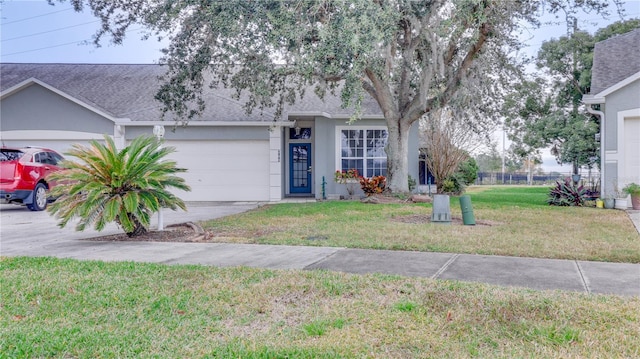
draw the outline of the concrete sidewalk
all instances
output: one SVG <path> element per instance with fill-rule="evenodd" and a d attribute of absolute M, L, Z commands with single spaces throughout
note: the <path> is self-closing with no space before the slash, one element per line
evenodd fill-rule
<path fill-rule="evenodd" d="M 4 256 L 49 256 L 87 260 L 151 262 L 170 264 L 197 264 L 223 267 L 244 266 L 277 269 L 332 270 L 353 273 L 380 273 L 486 283 L 498 285 L 530 288 L 538 290 L 563 290 L 587 293 L 614 294 L 628 296 L 640 296 L 640 264 L 594 262 L 586 261 L 545 259 L 440 253 L 351 249 L 328 247 L 320 247 L 203 243 L 106 242 L 86 240 L 79 240 L 78 233 L 72 232 L 77 236 L 56 236 L 49 239 L 30 240 L 13 236 L 12 225 L 7 225 L 6 216 L 3 212 L 0 254 Z M 206 205 L 190 208 L 189 213 L 166 214 L 165 224 L 200 220 L 222 216 L 254 208 L 258 204 L 244 204 L 234 206 Z M 640 220 L 640 211 L 632 220 Z"/>
<path fill-rule="evenodd" d="M 627 213 L 629 216 L 635 227 L 639 233 L 640 235 L 640 210 L 628 210 Z"/>

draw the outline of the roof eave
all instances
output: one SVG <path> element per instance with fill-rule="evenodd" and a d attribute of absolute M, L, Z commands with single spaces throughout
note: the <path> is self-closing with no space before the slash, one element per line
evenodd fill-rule
<path fill-rule="evenodd" d="M 191 127 L 267 127 L 276 126 L 293 127 L 293 121 L 190 121 L 184 126 Z M 158 125 L 171 126 L 175 126 L 179 127 L 183 126 L 181 123 L 177 122 L 157 120 L 158 121 L 128 121 L 124 120 L 117 123 L 118 125 L 130 127 L 145 127 Z"/>
<path fill-rule="evenodd" d="M 634 74 L 615 84 L 605 89 L 594 95 L 592 96 L 595 98 L 603 98 L 614 92 L 619 90 L 635 81 L 640 79 L 640 71 Z"/>
<path fill-rule="evenodd" d="M 353 114 L 345 113 L 341 113 L 343 114 L 337 113 L 331 114 L 327 112 L 321 111 L 294 111 L 287 113 L 287 117 L 295 117 L 297 116 L 302 117 L 306 116 L 315 117 L 323 117 L 331 119 L 339 119 L 350 118 Z M 380 114 L 368 114 L 364 115 L 360 115 L 359 119 L 371 119 L 375 120 L 384 119 L 384 115 Z"/>
<path fill-rule="evenodd" d="M 40 86 L 70 101 L 115 123 L 120 122 L 127 119 L 118 118 L 100 109 L 74 97 L 59 89 L 33 77 L 31 77 L 5 90 L 0 93 L 0 99 L 3 99 L 35 84 Z"/>
<path fill-rule="evenodd" d="M 583 103 L 587 105 L 604 104 L 607 100 L 603 97 L 598 97 L 595 95 L 583 95 L 582 100 Z"/>

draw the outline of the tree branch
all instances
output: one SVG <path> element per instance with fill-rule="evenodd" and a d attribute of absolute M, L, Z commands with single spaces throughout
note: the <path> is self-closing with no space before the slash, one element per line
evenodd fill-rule
<path fill-rule="evenodd" d="M 362 86 L 363 88 L 372 98 L 377 99 L 378 95 L 375 88 L 372 86 L 370 82 L 366 81 L 367 80 L 363 78 L 362 81 Z"/>
<path fill-rule="evenodd" d="M 471 47 L 463 60 L 455 72 L 449 74 L 447 84 L 444 91 L 438 96 L 431 98 L 427 101 L 427 106 L 424 112 L 428 112 L 436 106 L 444 106 L 454 95 L 459 85 L 459 83 L 466 75 L 473 64 L 475 58 L 482 49 L 488 38 L 491 33 L 492 27 L 485 21 L 480 27 L 479 35 L 477 40 Z"/>
<path fill-rule="evenodd" d="M 394 98 L 391 92 L 384 81 L 379 78 L 370 68 L 365 69 L 365 73 L 371 84 L 370 90 L 365 89 L 375 98 L 383 112 L 386 118 L 392 118 L 397 119 L 399 114 L 396 105 Z"/>
<path fill-rule="evenodd" d="M 408 19 L 404 19 L 401 24 L 403 32 L 402 34 L 403 40 L 400 44 L 402 48 L 402 67 L 400 71 L 400 82 L 397 90 L 398 94 L 398 104 L 400 110 L 404 109 L 409 103 L 410 77 L 411 65 L 414 59 L 412 43 L 411 24 Z"/>

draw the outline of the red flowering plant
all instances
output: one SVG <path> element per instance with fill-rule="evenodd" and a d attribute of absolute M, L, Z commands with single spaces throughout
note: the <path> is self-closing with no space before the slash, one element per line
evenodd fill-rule
<path fill-rule="evenodd" d="M 334 181 L 341 184 L 345 184 L 349 195 L 353 197 L 355 190 L 355 184 L 357 184 L 360 177 L 357 169 L 342 170 L 344 171 L 337 170 L 334 175 Z"/>
<path fill-rule="evenodd" d="M 386 188 L 386 177 L 381 175 L 370 178 L 361 177 L 360 180 L 361 187 L 365 194 L 369 196 L 382 193 Z"/>
<path fill-rule="evenodd" d="M 344 184 L 345 183 L 349 182 L 349 180 L 355 179 L 359 179 L 359 174 L 357 169 L 350 169 L 345 171 L 345 170 L 342 171 L 338 170 L 335 172 L 334 177 L 335 182 Z"/>

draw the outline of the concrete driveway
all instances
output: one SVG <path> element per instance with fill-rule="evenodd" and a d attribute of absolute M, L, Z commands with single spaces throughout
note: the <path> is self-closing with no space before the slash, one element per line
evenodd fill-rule
<path fill-rule="evenodd" d="M 221 266 L 247 266 L 280 269 L 303 269 L 332 255 L 340 249 L 319 247 L 250 245 L 219 243 L 140 242 L 136 241 L 105 242 L 81 240 L 93 237 L 123 232 L 113 224 L 101 232 L 90 230 L 76 232 L 73 225 L 62 229 L 57 226 L 57 221 L 46 212 L 32 212 L 23 207 L 0 205 L 0 256 L 47 256 L 88 260 L 117 261 L 134 261 L 152 263 L 179 264 L 197 264 Z M 259 203 L 190 203 L 187 212 L 165 210 L 164 215 L 165 225 L 206 220 L 243 212 L 257 207 Z M 157 228 L 157 215 L 151 220 L 151 229 Z"/>
<path fill-rule="evenodd" d="M 75 222 L 69 224 L 64 229 L 57 226 L 58 221 L 46 211 L 36 212 L 30 211 L 25 207 L 13 205 L 0 204 L 0 255 L 14 256 L 19 255 L 31 255 L 36 252 L 40 252 L 43 248 L 60 245 L 66 242 L 74 241 L 81 239 L 119 233 L 123 232 L 114 224 L 110 224 L 101 233 L 89 228 L 82 232 L 75 232 Z M 257 207 L 258 203 L 188 203 L 188 212 L 165 210 L 163 216 L 165 225 L 180 223 L 206 220 L 243 212 Z M 151 228 L 157 228 L 157 215 L 154 215 L 151 222 Z"/>

